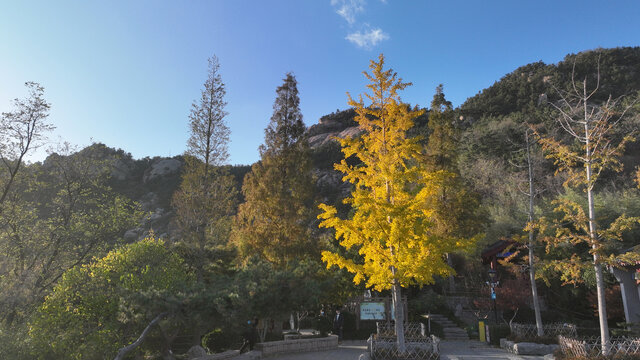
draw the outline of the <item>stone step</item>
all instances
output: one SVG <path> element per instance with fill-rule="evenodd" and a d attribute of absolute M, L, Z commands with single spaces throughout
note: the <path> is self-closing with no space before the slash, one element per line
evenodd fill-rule
<path fill-rule="evenodd" d="M 448 340 L 469 340 L 468 334 L 465 330 L 458 327 L 458 325 L 446 317 L 442 315 L 436 314 L 430 314 L 429 318 L 433 321 L 437 323 L 442 326 L 444 338 Z"/>
<path fill-rule="evenodd" d="M 436 322 L 442 326 L 445 327 L 457 327 L 457 325 L 456 324 L 452 322 L 436 321 L 434 322 Z"/>
<path fill-rule="evenodd" d="M 465 333 L 443 333 L 444 337 L 448 339 L 450 338 L 457 337 L 461 337 L 466 338 L 469 336 Z"/>
<path fill-rule="evenodd" d="M 463 329 L 459 328 L 444 328 L 443 330 L 446 334 L 447 332 L 451 333 L 465 333 L 467 332 Z"/>

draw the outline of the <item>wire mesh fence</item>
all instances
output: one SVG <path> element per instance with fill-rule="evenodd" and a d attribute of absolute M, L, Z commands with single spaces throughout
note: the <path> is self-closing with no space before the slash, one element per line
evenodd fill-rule
<path fill-rule="evenodd" d="M 379 323 L 377 327 L 377 334 L 372 335 L 369 341 L 370 342 L 371 358 L 374 360 L 435 360 L 440 359 L 439 352 L 439 338 L 427 335 L 423 324 L 417 323 L 409 323 L 404 326 L 405 339 L 404 350 L 398 347 L 395 330 L 394 323 Z"/>
<path fill-rule="evenodd" d="M 571 337 L 577 337 L 577 327 L 573 324 L 559 323 L 543 324 L 543 337 L 555 337 L 561 335 Z M 526 324 L 512 323 L 510 326 L 511 333 L 520 338 L 533 338 L 538 337 L 537 328 L 536 324 Z"/>
<path fill-rule="evenodd" d="M 602 353 L 602 346 L 600 337 L 594 337 L 574 338 L 560 335 L 558 338 L 560 347 L 563 353 L 570 356 L 579 357 L 587 357 L 585 358 L 596 357 Z M 626 355 L 640 355 L 640 338 L 622 337 L 614 337 L 616 338 L 611 338 L 608 344 L 609 351 L 609 355 L 613 356 Z"/>
<path fill-rule="evenodd" d="M 404 325 L 404 334 L 406 339 L 415 338 L 422 338 L 427 337 L 425 325 L 421 323 L 408 323 Z M 395 329 L 395 322 L 378 322 L 376 325 L 377 335 L 381 337 L 391 337 L 395 338 L 396 334 Z"/>

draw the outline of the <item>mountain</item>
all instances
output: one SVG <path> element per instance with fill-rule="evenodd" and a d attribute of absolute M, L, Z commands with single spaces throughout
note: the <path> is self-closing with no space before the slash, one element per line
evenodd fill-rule
<path fill-rule="evenodd" d="M 627 48 L 601 49 L 570 54 L 557 64 L 532 63 L 518 68 L 500 79 L 491 86 L 466 100 L 456 111 L 463 120 L 460 124 L 464 127 L 461 155 L 461 172 L 478 191 L 484 191 L 480 183 L 484 178 L 468 168 L 479 165 L 478 159 L 494 164 L 509 151 L 510 145 L 503 131 L 509 131 L 509 124 L 520 121 L 528 117 L 536 117 L 538 122 L 550 121 L 548 102 L 557 100 L 558 91 L 570 90 L 572 76 L 579 80 L 587 76 L 590 82 L 595 84 L 598 61 L 600 76 L 600 101 L 609 96 L 636 95 L 640 89 L 640 47 Z M 123 150 L 110 148 L 102 144 L 93 144 L 73 156 L 91 156 L 108 162 L 111 169 L 109 184 L 113 190 L 139 203 L 142 209 L 149 214 L 139 226 L 126 232 L 123 237 L 130 241 L 144 237 L 151 229 L 160 236 L 170 239 L 176 234 L 171 221 L 174 215 L 171 206 L 171 197 L 180 184 L 184 160 L 182 156 L 133 159 L 131 155 Z M 351 185 L 343 183 L 342 174 L 332 169 L 333 165 L 343 157 L 336 139 L 361 134 L 354 119 L 356 115 L 352 108 L 322 116 L 317 123 L 307 129 L 314 169 L 318 201 L 335 205 L 347 212 L 340 200 L 348 194 Z M 624 160 L 626 168 L 630 171 L 640 164 L 640 147 L 637 143 L 628 150 Z M 250 165 L 228 166 L 240 190 L 244 176 L 250 169 Z M 419 117 L 413 133 L 428 138 L 427 124 L 428 114 Z M 52 159 L 46 159 L 44 165 Z"/>
<path fill-rule="evenodd" d="M 497 116 L 526 111 L 536 108 L 543 102 L 557 100 L 557 90 L 570 90 L 572 77 L 578 81 L 587 77 L 590 84 L 596 85 L 599 63 L 600 83 L 600 91 L 595 100 L 600 101 L 606 100 L 609 95 L 613 97 L 635 95 L 640 89 L 640 47 L 622 47 L 610 49 L 599 49 L 566 55 L 563 61 L 556 64 L 546 64 L 540 61 L 523 66 L 506 75 L 492 85 L 466 100 L 459 109 L 464 115 L 479 118 L 483 116 Z"/>

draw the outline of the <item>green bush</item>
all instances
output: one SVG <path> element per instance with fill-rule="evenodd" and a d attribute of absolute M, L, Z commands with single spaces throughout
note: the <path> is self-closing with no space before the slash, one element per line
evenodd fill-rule
<path fill-rule="evenodd" d="M 226 350 L 235 349 L 239 349 L 242 342 L 242 335 L 236 332 L 227 329 L 223 330 L 224 329 L 217 328 L 210 332 L 205 335 L 202 339 L 202 346 L 206 349 L 211 353 L 215 353 L 222 352 Z"/>
<path fill-rule="evenodd" d="M 315 317 L 315 324 L 314 329 L 318 330 L 322 336 L 326 336 L 332 329 L 333 323 L 332 325 L 332 320 L 327 317 L 327 316 L 322 315 Z"/>
<path fill-rule="evenodd" d="M 508 325 L 504 325 L 500 324 L 501 325 L 490 324 L 489 327 L 489 332 L 490 336 L 491 344 L 494 345 L 498 346 L 500 343 L 500 339 L 503 338 L 507 338 L 510 334 L 510 328 Z"/>
<path fill-rule="evenodd" d="M 408 305 L 410 320 L 415 319 L 414 321 L 418 321 L 417 318 L 421 315 L 429 313 L 434 313 L 446 315 L 451 312 L 446 305 L 445 297 L 432 291 L 422 292 L 422 293 L 413 299 L 409 300 Z"/>
<path fill-rule="evenodd" d="M 476 321 L 475 323 L 468 325 L 464 326 L 464 329 L 467 333 L 470 339 L 479 339 L 479 331 L 478 324 Z"/>
<path fill-rule="evenodd" d="M 352 313 L 344 311 L 342 313 L 344 317 L 343 338 L 347 340 L 364 340 L 368 339 L 371 334 L 376 332 L 376 327 L 375 322 L 371 321 L 360 321 L 360 329 L 356 329 L 356 315 Z"/>
<path fill-rule="evenodd" d="M 311 329 L 316 329 L 317 321 L 315 317 L 305 317 L 299 321 L 298 327 L 301 329 L 308 329 L 313 328 Z"/>
<path fill-rule="evenodd" d="M 26 326 L 21 324 L 10 327 L 0 323 L 0 353 L 3 359 L 13 359 L 17 360 L 24 359 L 32 359 L 31 353 L 33 352 L 32 345 L 28 336 Z"/>
<path fill-rule="evenodd" d="M 136 340 L 152 318 L 164 311 L 171 310 L 179 298 L 174 294 L 183 294 L 183 289 L 193 283 L 193 276 L 186 271 L 183 260 L 166 248 L 162 240 L 147 239 L 112 250 L 103 259 L 94 259 L 91 263 L 77 266 L 65 272 L 57 284 L 34 315 L 30 324 L 29 334 L 40 359 L 86 359 L 95 358 L 95 354 L 101 354 L 106 357 L 114 357 L 118 349 Z M 155 348 L 148 345 L 165 339 L 155 330 L 135 352 L 142 354 L 155 352 Z M 182 327 L 178 330 L 188 333 L 188 328 Z"/>

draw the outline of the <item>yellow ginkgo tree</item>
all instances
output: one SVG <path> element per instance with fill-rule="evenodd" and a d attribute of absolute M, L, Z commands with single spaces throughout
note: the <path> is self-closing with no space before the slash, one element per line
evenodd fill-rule
<path fill-rule="evenodd" d="M 357 260 L 347 258 L 337 253 L 325 251 L 322 256 L 328 267 L 337 266 L 355 274 L 353 281 L 358 284 L 365 280 L 367 287 L 379 291 L 391 289 L 395 313 L 395 329 L 400 353 L 405 351 L 403 325 L 405 316 L 401 302 L 401 287 L 416 284 L 420 285 L 432 283 L 435 276 L 446 276 L 454 272 L 444 260 L 444 254 L 471 245 L 475 239 L 444 237 L 433 230 L 435 209 L 440 198 L 439 188 L 453 175 L 446 171 L 427 171 L 426 158 L 418 138 L 408 137 L 407 132 L 414 124 L 414 119 L 424 112 L 401 102 L 398 92 L 411 85 L 402 81 L 392 69 L 384 70 L 384 56 L 380 55 L 377 63 L 372 60 L 369 66 L 371 73 L 363 72 L 370 82 L 367 86 L 370 92 L 364 94 L 368 101 L 367 105 L 361 95 L 357 101 L 349 96 L 349 104 L 357 113 L 356 121 L 363 132 L 361 137 L 340 139 L 344 159 L 334 167 L 345 174 L 343 179 L 355 185 L 351 194 L 343 202 L 353 208 L 349 219 L 338 218 L 336 207 L 321 204 L 321 227 L 334 228 L 336 238 L 344 249 L 356 249 L 360 256 Z"/>

